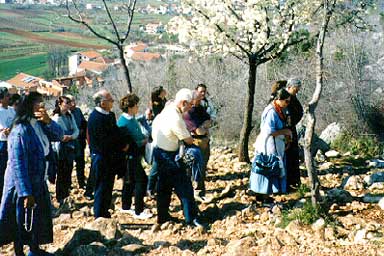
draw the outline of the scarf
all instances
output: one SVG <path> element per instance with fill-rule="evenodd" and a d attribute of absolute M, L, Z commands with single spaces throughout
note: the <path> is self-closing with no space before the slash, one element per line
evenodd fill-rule
<path fill-rule="evenodd" d="M 273 107 L 278 114 L 281 120 L 284 121 L 286 120 L 286 118 L 283 112 L 283 110 L 277 103 L 276 105 L 276 101 L 273 101 L 272 104 Z"/>

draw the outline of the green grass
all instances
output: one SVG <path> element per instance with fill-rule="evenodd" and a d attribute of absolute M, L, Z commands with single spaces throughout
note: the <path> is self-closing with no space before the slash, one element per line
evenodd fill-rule
<path fill-rule="evenodd" d="M 45 71 L 46 71 L 47 67 L 47 54 L 39 54 L 26 57 L 22 57 L 10 60 L 0 60 L 0 80 L 7 80 L 11 78 L 17 74 L 17 73 L 21 72 L 36 76 L 42 76 Z"/>

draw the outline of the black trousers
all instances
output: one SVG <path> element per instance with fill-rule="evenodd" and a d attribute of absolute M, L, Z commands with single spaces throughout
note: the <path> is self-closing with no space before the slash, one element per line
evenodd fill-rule
<path fill-rule="evenodd" d="M 62 160 L 58 160 L 57 181 L 56 179 L 56 197 L 59 202 L 69 196 L 70 192 L 71 183 L 72 183 L 71 179 L 71 175 L 73 167 L 73 160 L 63 159 Z"/>
<path fill-rule="evenodd" d="M 146 190 L 148 179 L 146 174 L 141 163 L 141 156 L 135 157 L 130 158 L 127 162 L 127 169 L 126 173 L 124 177 L 124 181 L 122 193 L 122 209 L 127 210 L 131 208 L 132 200 L 133 195 L 135 199 L 135 212 L 138 216 L 144 209 L 144 197 L 146 193 Z"/>

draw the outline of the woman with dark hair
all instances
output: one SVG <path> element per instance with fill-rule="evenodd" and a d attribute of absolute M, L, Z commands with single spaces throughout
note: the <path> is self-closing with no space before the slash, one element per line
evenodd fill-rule
<path fill-rule="evenodd" d="M 131 213 L 135 218 L 142 219 L 146 219 L 152 217 L 152 214 L 144 212 L 144 197 L 146 193 L 146 188 L 148 179 L 141 162 L 144 152 L 144 147 L 147 143 L 147 139 L 143 134 L 139 123 L 136 118 L 138 110 L 139 97 L 132 93 L 123 97 L 120 101 L 120 107 L 123 112 L 117 122 L 118 127 L 125 129 L 126 133 L 133 139 L 133 141 L 128 150 L 128 163 L 127 170 L 125 174 L 122 195 L 122 212 Z M 132 198 L 133 194 L 135 198 L 135 210 L 131 211 Z"/>
<path fill-rule="evenodd" d="M 286 168 L 284 163 L 285 159 L 286 137 L 291 138 L 292 134 L 291 130 L 285 127 L 286 118 L 284 114 L 284 109 L 290 104 L 291 95 L 284 89 L 280 89 L 275 94 L 272 100 L 264 110 L 261 116 L 260 132 L 254 145 L 256 153 L 261 153 L 269 155 L 274 153 L 279 159 L 279 163 L 281 171 L 279 176 L 273 177 L 253 172 L 251 172 L 250 181 L 250 189 L 261 196 L 261 198 L 266 197 L 264 195 L 269 195 L 273 193 L 286 193 Z"/>
<path fill-rule="evenodd" d="M 54 115 L 52 119 L 58 123 L 64 132 L 64 137 L 62 141 L 54 144 L 54 149 L 57 153 L 58 159 L 57 178 L 56 187 L 56 198 L 58 202 L 62 205 L 65 198 L 69 196 L 69 192 L 71 185 L 71 175 L 73 167 L 73 162 L 75 158 L 75 141 L 79 134 L 79 130 L 77 126 L 76 122 L 74 118 L 70 112 L 71 102 L 69 98 L 64 96 L 60 96 L 56 101 L 55 108 L 53 112 Z"/>
<path fill-rule="evenodd" d="M 42 96 L 36 92 L 31 92 L 27 95 L 22 96 L 16 110 L 16 115 L 13 127 L 9 137 L 9 159 L 5 176 L 5 181 L 4 192 L 0 208 L 0 245 L 14 242 L 15 255 L 19 256 L 24 255 L 23 249 L 23 245 L 29 245 L 30 251 L 28 256 L 43 255 L 54 255 L 40 249 L 39 245 L 53 242 L 53 231 L 49 193 L 45 179 L 45 175 L 48 167 L 47 162 L 50 141 L 60 141 L 63 137 L 63 132 L 59 125 L 50 119 L 42 103 Z"/>
<path fill-rule="evenodd" d="M 166 97 L 167 93 L 165 89 L 161 86 L 157 87 L 155 87 L 151 94 L 151 104 L 153 112 L 154 117 L 156 117 L 163 109 L 164 108 L 167 101 Z"/>

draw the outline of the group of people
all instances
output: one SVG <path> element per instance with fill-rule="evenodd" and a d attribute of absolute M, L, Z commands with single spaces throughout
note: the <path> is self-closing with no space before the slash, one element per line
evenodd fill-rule
<path fill-rule="evenodd" d="M 250 187 L 251 191 L 255 192 L 261 201 L 267 202 L 272 199 L 268 196 L 277 193 L 285 193 L 297 189 L 300 185 L 299 152 L 298 138 L 296 126 L 303 116 L 303 108 L 296 96 L 301 87 L 301 81 L 297 79 L 289 79 L 288 81 L 284 80 L 275 82 L 272 86 L 272 91 L 270 101 L 262 113 L 261 117 L 260 132 L 254 145 L 256 154 L 261 153 L 268 155 L 272 154 L 278 157 L 280 170 L 279 175 L 270 176 L 258 173 L 252 171 L 250 175 Z"/>
<path fill-rule="evenodd" d="M 177 92 L 173 100 L 166 100 L 167 92 L 162 86 L 158 87 L 152 92 L 150 106 L 143 115 L 138 115 L 140 98 L 131 92 L 118 100 L 122 113 L 117 119 L 113 111 L 114 99 L 111 93 L 104 89 L 93 95 L 95 107 L 86 121 L 73 96 L 61 96 L 57 99 L 52 115 L 47 114 L 42 95 L 34 91 L 18 97 L 14 106 L 10 106 L 10 96 L 6 88 L 0 88 L 0 186 L 2 194 L 0 208 L 0 230 L 8 230 L 0 233 L 0 245 L 14 242 L 15 255 L 24 255 L 23 245 L 28 245 L 30 249 L 29 255 L 52 255 L 38 248 L 42 244 L 51 243 L 53 239 L 51 208 L 51 198 L 47 186 L 48 181 L 56 184 L 56 200 L 61 206 L 70 195 L 72 171 L 75 163 L 79 188 L 85 189 L 84 196 L 94 200 L 94 217 L 111 218 L 112 192 L 116 175 L 123 180 L 121 212 L 131 214 L 134 218 L 143 219 L 151 218 L 153 214 L 145 209 L 144 199 L 146 195 L 156 198 L 157 214 L 157 223 L 161 224 L 173 219 L 169 212 L 172 190 L 180 199 L 186 223 L 195 226 L 202 227 L 196 200 L 205 200 L 206 193 L 205 182 L 207 165 L 210 154 L 210 139 L 209 130 L 216 117 L 215 109 L 207 98 L 207 87 L 203 84 L 198 84 L 194 90 L 183 88 Z M 275 193 L 285 193 L 300 186 L 300 178 L 297 131 L 295 127 L 302 117 L 303 109 L 296 96 L 301 87 L 301 82 L 297 78 L 286 81 L 277 81 L 272 87 L 271 99 L 261 116 L 260 132 L 255 143 L 255 152 L 278 155 L 281 175 L 272 177 L 252 172 L 250 179 L 250 189 L 265 199 L 265 196 Z M 91 158 L 90 172 L 87 181 L 84 174 L 84 151 L 88 141 Z M 148 177 L 142 165 L 143 157 L 152 166 Z"/>
<path fill-rule="evenodd" d="M 0 206 L 0 229 L 9 231 L 0 233 L 0 245 L 14 242 L 15 255 L 24 255 L 24 245 L 28 245 L 30 250 L 28 255 L 53 255 L 40 249 L 39 245 L 53 242 L 51 197 L 47 185 L 47 181 L 56 185 L 56 200 L 61 205 L 65 204 L 65 199 L 70 196 L 72 171 L 75 163 L 79 188 L 85 189 L 84 195 L 89 199 L 94 199 L 94 217 L 111 218 L 112 192 L 116 175 L 123 179 L 122 200 L 122 213 L 130 213 L 134 218 L 143 219 L 151 218 L 153 214 L 145 210 L 144 197 L 156 195 L 157 209 L 157 223 L 161 224 L 173 218 L 169 213 L 172 190 L 181 200 L 186 223 L 190 225 L 201 226 L 195 195 L 201 199 L 205 197 L 205 187 L 204 183 L 206 168 L 209 157 L 209 128 L 214 115 L 212 106 L 206 99 L 206 85 L 200 84 L 193 90 L 184 88 L 178 91 L 173 100 L 167 101 L 165 88 L 161 87 L 155 88 L 151 96 L 151 103 L 144 115 L 138 115 L 140 97 L 132 93 L 126 95 L 119 100 L 119 106 L 123 113 L 118 119 L 112 111 L 114 100 L 110 92 L 104 89 L 97 92 L 93 97 L 95 106 L 87 121 L 71 95 L 58 97 L 52 114 L 48 115 L 42 96 L 36 92 L 30 92 L 19 97 L 16 107 L 8 107 L 10 96 L 6 88 L 0 88 L 0 154 L 1 160 L 0 179 L 3 193 Z M 194 165 L 199 172 L 198 179 L 192 177 L 183 160 L 183 153 L 179 149 L 181 144 L 185 145 L 185 152 L 191 147 L 195 155 Z M 84 174 L 84 150 L 88 141 L 91 158 L 90 172 L 87 181 Z M 149 178 L 143 168 L 142 158 L 150 152 L 146 160 L 152 165 Z M 134 197 L 134 209 L 130 208 Z"/>

